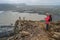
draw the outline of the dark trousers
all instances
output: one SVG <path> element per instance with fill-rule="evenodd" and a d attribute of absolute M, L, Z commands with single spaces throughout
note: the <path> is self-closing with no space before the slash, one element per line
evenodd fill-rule
<path fill-rule="evenodd" d="M 46 29 L 48 32 L 49 28 L 49 24 L 46 24 Z"/>

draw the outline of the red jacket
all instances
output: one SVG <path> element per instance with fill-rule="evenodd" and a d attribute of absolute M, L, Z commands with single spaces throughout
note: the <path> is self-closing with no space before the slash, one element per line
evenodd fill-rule
<path fill-rule="evenodd" d="M 50 20 L 49 22 L 50 18 L 50 16 L 47 16 L 45 19 L 45 23 L 48 24 L 49 24 Z"/>

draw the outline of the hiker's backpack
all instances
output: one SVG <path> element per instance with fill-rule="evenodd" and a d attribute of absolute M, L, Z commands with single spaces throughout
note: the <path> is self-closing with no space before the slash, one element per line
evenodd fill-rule
<path fill-rule="evenodd" d="M 52 16 L 50 14 L 50 18 L 49 21 L 52 21 Z"/>

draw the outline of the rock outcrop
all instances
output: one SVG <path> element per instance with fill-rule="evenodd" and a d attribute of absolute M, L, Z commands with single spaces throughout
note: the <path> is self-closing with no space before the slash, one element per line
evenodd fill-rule
<path fill-rule="evenodd" d="M 12 37 L 8 38 L 8 40 L 60 40 L 60 31 L 57 29 L 60 29 L 59 26 L 54 24 L 52 28 L 52 25 L 49 30 L 50 31 L 46 31 L 45 28 L 45 24 L 41 22 L 31 21 L 21 21 L 19 25 L 17 26 L 19 31 L 15 30 L 15 31 L 19 33 L 16 34 Z M 19 30 L 19 29 L 20 29 L 21 30 Z M 57 30 L 57 31 L 56 32 L 56 30 Z"/>

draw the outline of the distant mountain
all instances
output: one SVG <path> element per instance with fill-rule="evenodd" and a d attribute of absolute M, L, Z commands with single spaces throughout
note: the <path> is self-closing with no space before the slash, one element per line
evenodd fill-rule
<path fill-rule="evenodd" d="M 10 4 L 0 4 L 0 11 L 3 11 L 12 10 L 16 8 L 14 5 Z"/>
<path fill-rule="evenodd" d="M 4 11 L 11 10 L 17 10 L 19 6 L 19 8 L 26 6 L 25 5 L 27 4 L 22 3 L 20 4 L 0 4 L 0 11 Z"/>
<path fill-rule="evenodd" d="M 26 11 L 30 12 L 41 13 L 39 14 L 43 13 L 44 15 L 45 12 L 56 13 L 54 14 L 58 13 L 59 15 L 60 11 L 60 5 L 27 5 L 23 3 L 19 4 L 0 4 L 0 11 L 9 11 L 7 10 L 11 11 L 24 12 L 28 12 Z"/>

